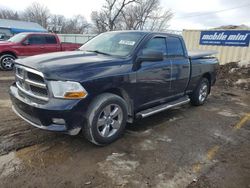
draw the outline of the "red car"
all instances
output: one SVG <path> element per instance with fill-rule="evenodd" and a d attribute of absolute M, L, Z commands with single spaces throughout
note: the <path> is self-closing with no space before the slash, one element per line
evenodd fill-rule
<path fill-rule="evenodd" d="M 13 68 L 13 61 L 17 58 L 21 58 L 34 55 L 53 52 L 64 51 L 72 51 L 77 49 L 81 46 L 80 44 L 68 43 L 61 43 L 59 38 L 56 34 L 50 33 L 20 33 L 9 39 L 10 40 L 0 42 L 0 68 L 4 70 L 12 70 Z"/>

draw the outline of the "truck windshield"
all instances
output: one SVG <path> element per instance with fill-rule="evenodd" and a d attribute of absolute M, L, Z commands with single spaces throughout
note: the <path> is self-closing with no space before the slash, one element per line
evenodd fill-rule
<path fill-rule="evenodd" d="M 10 42 L 12 42 L 17 43 L 22 41 L 27 35 L 28 34 L 20 33 L 15 35 L 9 39 L 7 40 Z"/>
<path fill-rule="evenodd" d="M 135 47 L 142 38 L 144 35 L 143 33 L 139 33 L 127 32 L 129 33 L 121 32 L 107 32 L 109 33 L 105 33 L 101 34 L 89 41 L 81 47 L 80 46 L 80 50 L 98 53 L 106 55 L 112 55 L 117 56 L 124 57 L 130 54 Z"/>

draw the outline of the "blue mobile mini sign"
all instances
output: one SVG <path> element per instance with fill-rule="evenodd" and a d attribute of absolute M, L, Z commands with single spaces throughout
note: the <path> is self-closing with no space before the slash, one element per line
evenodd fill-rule
<path fill-rule="evenodd" d="M 230 46 L 249 46 L 250 32 L 250 30 L 234 30 L 236 31 L 230 30 L 231 31 L 225 30 L 221 30 L 217 31 L 201 31 L 200 41 L 200 45 L 211 45 Z"/>

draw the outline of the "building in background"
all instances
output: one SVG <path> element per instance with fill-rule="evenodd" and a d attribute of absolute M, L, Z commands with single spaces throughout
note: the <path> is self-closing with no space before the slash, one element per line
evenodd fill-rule
<path fill-rule="evenodd" d="M 225 64 L 231 62 L 250 62 L 250 49 L 249 45 L 250 33 L 250 28 L 244 27 L 245 28 L 239 27 L 225 26 L 223 27 L 211 30 L 183 30 L 183 36 L 188 49 L 189 50 L 214 50 L 218 51 L 217 56 L 221 64 Z"/>
<path fill-rule="evenodd" d="M 5 40 L 18 33 L 23 32 L 47 32 L 47 30 L 43 28 L 43 27 L 36 23 L 32 22 L 19 21 L 13 20 L 4 19 L 0 19 L 0 40 Z"/>

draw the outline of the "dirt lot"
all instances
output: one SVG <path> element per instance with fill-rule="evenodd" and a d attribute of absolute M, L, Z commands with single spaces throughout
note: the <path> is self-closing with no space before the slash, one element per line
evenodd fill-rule
<path fill-rule="evenodd" d="M 104 147 L 98 147 L 89 143 L 80 135 L 75 137 L 43 131 L 32 127 L 18 117 L 12 112 L 8 94 L 8 88 L 13 79 L 13 72 L 0 72 L 0 183 L 0 187 L 161 187 L 191 187 L 246 188 L 250 186 L 250 91 L 245 87 L 235 88 L 230 85 L 225 85 L 226 81 L 220 80 L 218 85 L 214 87 L 205 106 L 195 107 L 188 105 L 167 111 L 142 120 L 128 126 L 124 137 L 111 145 Z"/>

